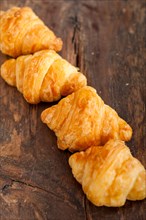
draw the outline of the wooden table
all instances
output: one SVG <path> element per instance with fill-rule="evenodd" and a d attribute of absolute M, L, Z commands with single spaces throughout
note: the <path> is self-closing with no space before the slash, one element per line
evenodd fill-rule
<path fill-rule="evenodd" d="M 62 37 L 64 44 L 61 55 L 73 64 L 79 67 L 82 72 L 87 76 L 88 84 L 94 87 L 107 104 L 113 107 L 133 128 L 133 138 L 128 144 L 134 156 L 138 158 L 146 168 L 146 140 L 144 136 L 146 133 L 145 106 L 146 98 L 146 65 L 145 60 L 146 56 L 145 0 L 131 0 L 127 1 L 117 0 L 83 0 L 79 1 L 67 0 L 0 0 L 1 9 L 5 10 L 15 5 L 20 6 L 30 6 L 48 26 L 52 28 L 58 36 Z M 41 112 L 46 108 L 53 104 L 41 103 L 37 105 L 31 105 L 27 103 L 16 89 L 7 85 L 1 78 L 0 81 L 0 141 L 1 145 L 0 152 L 0 210 L 1 220 L 47 220 L 82 220 L 86 219 L 91 220 L 109 219 L 114 220 L 145 220 L 145 215 L 146 201 L 133 202 L 127 201 L 125 206 L 121 208 L 96 207 L 88 201 L 82 191 L 81 187 L 72 176 L 71 170 L 68 164 L 69 152 L 63 152 L 57 149 L 56 138 L 53 132 L 48 129 L 46 125 L 41 122 L 40 117 Z M 0 60 L 1 64 L 8 58 L 4 55 L 0 54 Z"/>

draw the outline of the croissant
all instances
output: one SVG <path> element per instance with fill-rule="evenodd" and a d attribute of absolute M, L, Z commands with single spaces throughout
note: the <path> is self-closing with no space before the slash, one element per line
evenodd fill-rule
<path fill-rule="evenodd" d="M 29 7 L 25 7 L 21 8 L 17 7 L 14 7 L 5 12 L 3 11 L 0 12 L 0 49 L 2 53 L 7 54 L 13 57 L 16 57 L 20 55 L 33 53 L 40 50 L 47 49 L 51 49 L 56 51 L 60 51 L 62 48 L 62 41 L 61 39 L 56 37 L 54 33 L 46 26 L 44 24 L 35 14 Z"/>
<path fill-rule="evenodd" d="M 132 156 L 128 147 L 122 141 L 118 140 L 111 140 L 106 143 L 104 147 L 91 147 L 84 152 L 79 152 L 71 155 L 69 159 L 69 163 L 72 169 L 72 172 L 77 181 L 82 185 L 83 190 L 87 197 L 94 205 L 99 206 L 110 206 L 117 207 L 122 206 L 126 203 L 126 199 L 131 200 L 141 200 L 146 198 L 146 172 L 143 166 L 137 159 Z"/>
<path fill-rule="evenodd" d="M 118 115 L 112 108 L 104 104 L 103 100 L 97 95 L 96 90 L 91 87 L 87 86 L 80 89 L 72 94 L 61 100 L 58 104 L 51 107 L 47 109 L 42 112 L 41 117 L 42 121 L 47 124 L 49 128 L 55 132 L 58 139 L 58 148 L 65 150 L 68 148 L 71 152 L 84 150 L 89 147 L 95 145 L 102 145 L 106 143 L 110 139 L 120 139 L 124 141 L 129 141 L 132 135 L 132 130 L 130 126 L 122 119 Z"/>
<path fill-rule="evenodd" d="M 31 55 L 25 55 L 21 56 L 16 59 L 12 59 L 5 61 L 1 68 L 1 76 L 8 84 L 12 86 L 16 86 L 18 90 L 22 93 L 27 102 L 34 104 L 41 102 L 39 101 L 44 101 L 48 102 L 55 101 L 61 98 L 61 96 L 65 96 L 69 94 L 86 85 L 86 78 L 83 74 L 78 72 L 77 68 L 73 66 L 65 60 L 60 57 L 55 51 L 51 50 L 43 50 Z"/>

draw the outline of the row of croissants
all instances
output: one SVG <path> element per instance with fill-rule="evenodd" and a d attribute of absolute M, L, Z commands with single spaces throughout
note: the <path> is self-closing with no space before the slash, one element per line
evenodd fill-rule
<path fill-rule="evenodd" d="M 143 165 L 135 158 L 131 154 L 129 149 L 124 142 L 130 140 L 132 136 L 132 129 L 123 119 L 119 117 L 115 110 L 105 104 L 94 88 L 87 86 L 87 82 L 86 77 L 67 61 L 55 52 L 62 50 L 62 40 L 56 37 L 54 33 L 40 20 L 30 8 L 26 7 L 20 8 L 16 6 L 8 10 L 0 12 L 0 49 L 3 53 L 13 57 L 13 59 L 9 59 L 2 64 L 1 69 L 1 76 L 9 85 L 14 86 L 22 93 L 27 102 L 35 105 L 41 101 L 50 102 L 59 100 L 63 96 L 67 96 L 55 105 L 43 111 L 41 115 L 41 119 L 50 129 L 54 131 L 57 137 L 57 144 L 59 149 L 64 150 L 68 149 L 71 152 L 77 152 L 70 156 L 69 161 L 73 174 L 76 179 L 82 186 L 84 192 L 89 200 L 97 206 L 123 206 L 127 200 L 143 200 L 146 196 L 146 171 Z"/>

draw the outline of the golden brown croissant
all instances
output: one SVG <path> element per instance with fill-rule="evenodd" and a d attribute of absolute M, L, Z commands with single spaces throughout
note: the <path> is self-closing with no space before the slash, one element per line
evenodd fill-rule
<path fill-rule="evenodd" d="M 1 67 L 1 75 L 4 80 L 9 84 L 17 87 L 20 92 L 23 93 L 25 99 L 30 103 L 35 104 L 41 102 L 39 101 L 44 101 L 49 102 L 57 100 L 61 98 L 61 96 L 65 96 L 69 94 L 86 85 L 86 77 L 81 73 L 79 73 L 77 69 L 65 60 L 60 57 L 55 51 L 51 50 L 43 50 L 31 55 L 27 55 L 21 56 L 16 59 L 11 59 L 6 61 Z"/>
<path fill-rule="evenodd" d="M 0 50 L 5 54 L 7 54 L 11 56 L 16 57 L 23 54 L 30 54 L 40 50 L 47 49 L 51 49 L 56 51 L 60 51 L 62 48 L 62 41 L 61 39 L 56 37 L 54 33 L 46 26 L 44 24 L 35 14 L 29 7 L 25 7 L 21 8 L 17 7 L 14 7 L 5 12 L 1 11 L 0 14 Z"/>
<path fill-rule="evenodd" d="M 111 140 L 106 143 L 104 147 L 91 147 L 84 152 L 79 152 L 72 155 L 69 159 L 69 163 L 72 169 L 73 174 L 76 179 L 82 186 L 83 190 L 87 197 L 91 202 L 97 206 L 124 206 L 126 199 L 133 200 L 141 200 L 146 198 L 146 172 L 142 164 L 135 158 L 131 155 L 130 151 L 126 145 L 122 141 L 118 140 Z"/>
<path fill-rule="evenodd" d="M 96 90 L 91 87 L 87 86 L 80 89 L 76 92 L 61 100 L 58 104 L 51 107 L 42 112 L 41 117 L 43 122 L 47 124 L 49 128 L 55 132 L 58 139 L 58 148 L 64 150 L 68 148 L 71 151 L 85 150 L 87 148 L 94 145 L 102 145 L 106 143 L 110 139 L 120 139 L 124 141 L 130 140 L 132 134 L 132 130 L 130 126 L 122 119 L 118 115 L 112 108 L 104 104 L 103 100 L 97 95 Z"/>

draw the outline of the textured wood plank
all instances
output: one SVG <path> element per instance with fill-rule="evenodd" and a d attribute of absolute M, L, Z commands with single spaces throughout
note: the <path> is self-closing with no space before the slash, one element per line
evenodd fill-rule
<path fill-rule="evenodd" d="M 79 67 L 83 73 L 87 76 L 89 85 L 95 87 L 106 103 L 115 108 L 120 115 L 132 125 L 134 132 L 132 140 L 128 145 L 132 151 L 133 155 L 137 157 L 146 167 L 146 155 L 144 134 L 146 134 L 145 118 L 146 86 L 145 87 L 146 73 L 145 55 L 146 50 L 145 43 L 145 4 L 143 0 L 123 1 L 106 1 L 93 0 L 88 1 L 46 0 L 10 0 L 0 0 L 1 9 L 5 10 L 15 5 L 21 6 L 26 5 L 30 6 L 45 22 L 50 27 L 54 30 L 57 35 L 62 37 L 64 44 L 61 54 L 73 64 Z M 9 86 L 0 78 L 0 104 L 1 108 L 0 123 L 0 141 L 1 145 L 0 154 L 0 163 L 1 175 L 0 179 L 1 195 L 1 219 L 25 219 L 29 220 L 38 219 L 95 219 L 137 219 L 145 219 L 144 209 L 146 204 L 145 201 L 135 202 L 127 202 L 125 206 L 121 208 L 94 207 L 85 197 L 80 186 L 72 176 L 67 160 L 70 154 L 57 149 L 56 138 L 53 132 L 51 131 L 41 122 L 40 117 L 41 112 L 51 104 L 43 103 L 34 106 L 26 103 L 22 96 L 16 89 Z M 0 54 L 0 64 L 7 58 L 7 56 Z"/>

